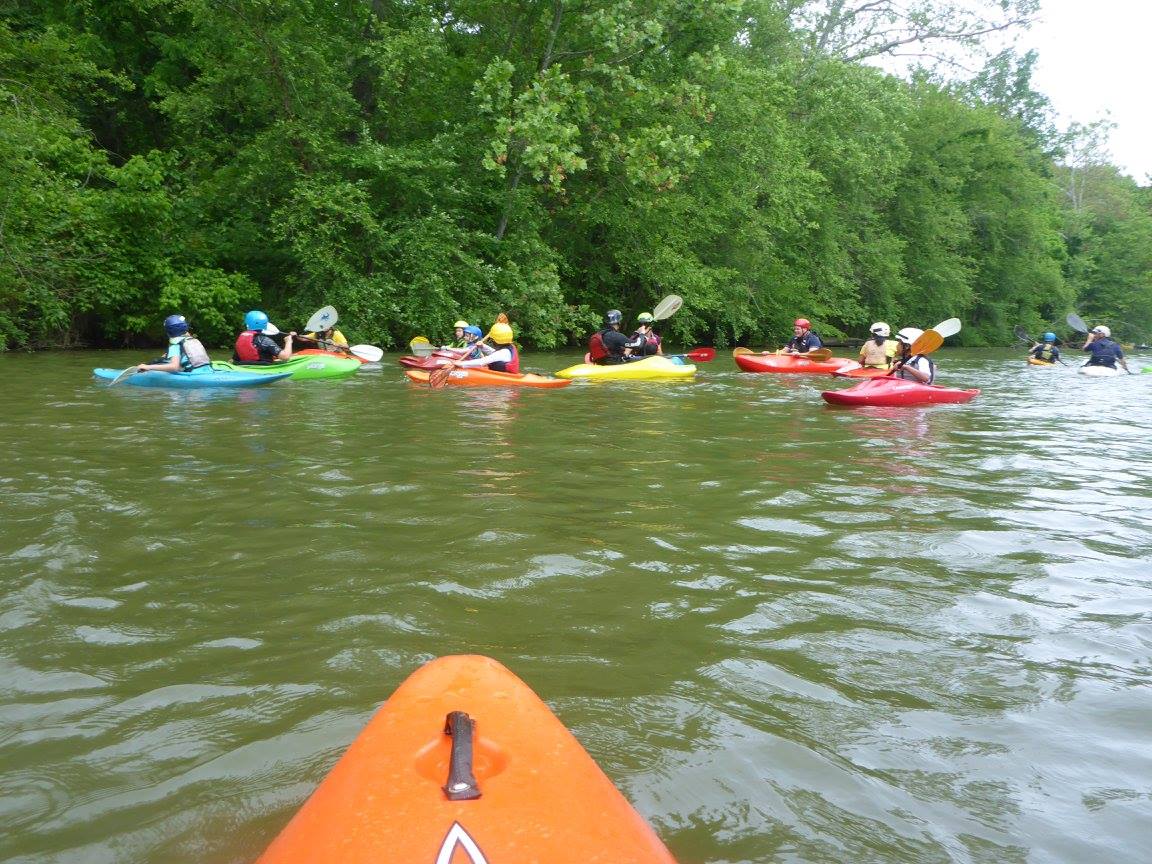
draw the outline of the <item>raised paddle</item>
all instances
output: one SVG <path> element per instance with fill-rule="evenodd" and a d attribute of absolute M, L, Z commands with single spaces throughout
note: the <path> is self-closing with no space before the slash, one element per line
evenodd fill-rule
<path fill-rule="evenodd" d="M 1017 325 L 1014 330 L 1014 334 L 1018 340 L 1028 344 L 1035 344 L 1035 342 L 1027 331 L 1021 326 Z"/>
<path fill-rule="evenodd" d="M 677 295 L 668 295 L 657 304 L 653 311 L 653 321 L 663 320 L 668 318 L 681 308 L 683 301 L 681 297 Z"/>
<path fill-rule="evenodd" d="M 958 318 L 951 318 L 925 331 L 910 345 L 909 356 L 907 360 L 898 360 L 886 375 L 890 376 L 894 375 L 912 359 L 933 352 L 942 346 L 945 336 L 937 327 L 942 328 L 949 335 L 955 335 L 961 328 L 961 324 Z"/>
<path fill-rule="evenodd" d="M 1081 334 L 1087 334 L 1089 330 L 1086 324 L 1079 316 L 1074 313 L 1069 313 L 1066 318 L 1067 323 L 1072 329 Z"/>
<path fill-rule="evenodd" d="M 338 315 L 336 309 L 331 306 L 326 306 L 314 313 L 305 326 L 305 332 L 319 333 L 332 327 L 337 323 Z"/>

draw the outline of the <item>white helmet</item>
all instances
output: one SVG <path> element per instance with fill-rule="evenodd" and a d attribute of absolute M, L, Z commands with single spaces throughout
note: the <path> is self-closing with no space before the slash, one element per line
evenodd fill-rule
<path fill-rule="evenodd" d="M 870 326 L 870 332 L 875 335 L 885 338 L 889 337 L 891 332 L 890 327 L 887 323 L 881 322 L 876 322 Z"/>
<path fill-rule="evenodd" d="M 919 337 L 923 335 L 924 331 L 920 329 L 912 327 L 907 327 L 898 331 L 896 335 L 897 340 L 909 345 L 913 344 Z"/>
<path fill-rule="evenodd" d="M 1099 325 L 1093 328 L 1092 332 L 1105 337 L 1110 337 L 1111 333 L 1110 329 L 1106 326 L 1102 325 Z"/>

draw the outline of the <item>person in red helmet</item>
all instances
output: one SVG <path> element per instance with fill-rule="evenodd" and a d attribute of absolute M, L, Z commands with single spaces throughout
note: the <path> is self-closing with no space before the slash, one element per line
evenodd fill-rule
<path fill-rule="evenodd" d="M 794 321 L 793 337 L 782 350 L 786 353 L 795 354 L 804 354 L 823 347 L 821 339 L 811 328 L 811 322 L 805 318 L 799 318 Z"/>

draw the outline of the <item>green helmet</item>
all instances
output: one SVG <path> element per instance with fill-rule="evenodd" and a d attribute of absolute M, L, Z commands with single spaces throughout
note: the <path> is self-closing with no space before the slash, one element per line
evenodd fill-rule
<path fill-rule="evenodd" d="M 637 321 L 641 324 L 650 324 L 654 322 L 654 317 L 651 313 L 647 312 L 641 312 L 637 317 Z"/>

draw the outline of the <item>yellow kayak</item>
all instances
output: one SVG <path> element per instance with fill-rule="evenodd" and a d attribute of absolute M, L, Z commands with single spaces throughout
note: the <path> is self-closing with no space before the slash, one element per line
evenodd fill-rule
<path fill-rule="evenodd" d="M 590 363 L 578 364 L 556 372 L 555 377 L 567 379 L 618 380 L 671 380 L 692 378 L 696 371 L 696 366 L 658 355 L 654 355 L 635 361 L 621 364 L 601 365 Z"/>
<path fill-rule="evenodd" d="M 1027 365 L 1047 367 L 1055 367 L 1056 365 L 1055 361 L 1050 362 L 1037 359 L 1033 357 L 1027 357 Z"/>

